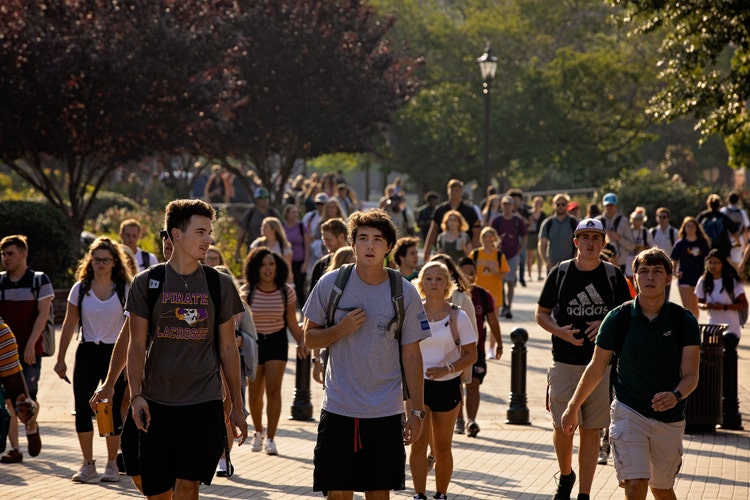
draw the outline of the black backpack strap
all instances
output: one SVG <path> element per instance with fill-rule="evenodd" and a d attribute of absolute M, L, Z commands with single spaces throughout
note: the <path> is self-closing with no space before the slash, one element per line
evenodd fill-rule
<path fill-rule="evenodd" d="M 166 263 L 161 263 L 148 269 L 147 280 L 147 302 L 149 313 L 148 322 L 147 345 L 150 343 L 155 325 L 152 323 L 153 311 L 163 288 L 166 270 Z"/>
<path fill-rule="evenodd" d="M 354 266 L 354 264 L 345 264 L 338 269 L 336 278 L 329 300 L 326 315 L 327 323 L 327 327 L 333 326 L 335 312 L 347 282 Z"/>
<path fill-rule="evenodd" d="M 150 253 L 144 250 L 141 250 L 142 254 L 142 269 L 146 269 L 150 267 Z"/>
<path fill-rule="evenodd" d="M 400 342 L 401 336 L 405 313 L 404 302 L 402 276 L 396 269 L 386 268 L 389 277 L 391 293 L 391 299 L 394 311 L 394 318 L 390 321 L 386 327 L 388 330 L 395 321 L 396 327 L 395 338 Z"/>

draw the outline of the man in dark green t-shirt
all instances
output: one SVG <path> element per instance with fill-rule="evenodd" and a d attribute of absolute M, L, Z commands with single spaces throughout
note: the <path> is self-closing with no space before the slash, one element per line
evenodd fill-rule
<path fill-rule="evenodd" d="M 562 430 L 571 435 L 577 426 L 579 407 L 602 377 L 614 354 L 618 353 L 614 385 L 615 397 L 611 409 L 610 439 L 618 479 L 628 499 L 645 499 L 649 488 L 656 499 L 675 499 L 673 488 L 675 478 L 681 464 L 683 434 L 685 425 L 685 399 L 697 386 L 700 354 L 700 337 L 697 321 L 691 313 L 684 309 L 673 312 L 674 305 L 667 302 L 665 290 L 672 277 L 672 262 L 661 249 L 653 248 L 639 253 L 633 262 L 634 278 L 639 292 L 635 300 L 613 310 L 605 318 L 600 327 L 593 358 L 587 367 L 562 418 Z M 629 321 L 623 321 L 622 314 L 630 315 Z"/>

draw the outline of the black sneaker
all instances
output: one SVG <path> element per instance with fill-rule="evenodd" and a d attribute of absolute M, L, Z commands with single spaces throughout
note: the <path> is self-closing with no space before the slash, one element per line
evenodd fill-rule
<path fill-rule="evenodd" d="M 443 493 L 437 492 L 433 497 L 433 499 L 440 500 L 447 500 L 448 497 Z"/>
<path fill-rule="evenodd" d="M 413 498 L 416 500 L 427 500 L 427 498 L 424 494 L 420 493 L 416 493 Z"/>
<path fill-rule="evenodd" d="M 480 428 L 476 422 L 475 421 L 471 421 L 467 424 L 466 428 L 466 432 L 468 437 L 476 437 L 480 430 Z"/>
<path fill-rule="evenodd" d="M 564 475 L 560 474 L 559 479 L 558 486 L 555 494 L 552 500 L 570 500 L 570 496 L 571 492 L 576 480 L 576 476 L 574 470 L 568 475 Z"/>

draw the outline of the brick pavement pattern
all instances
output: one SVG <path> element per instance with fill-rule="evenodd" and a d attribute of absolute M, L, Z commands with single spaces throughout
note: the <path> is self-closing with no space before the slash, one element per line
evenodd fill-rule
<path fill-rule="evenodd" d="M 549 335 L 536 325 L 532 316 L 542 283 L 529 281 L 526 288 L 517 287 L 513 320 L 501 320 L 505 351 L 502 361 L 488 361 L 488 374 L 481 389 L 482 397 L 478 421 L 481 431 L 476 439 L 457 434 L 454 440 L 454 474 L 448 494 L 451 499 L 549 499 L 556 486 L 557 467 L 552 444 L 551 419 L 543 407 L 547 368 L 551 360 Z M 55 499 L 141 498 L 126 475 L 117 483 L 74 484 L 70 479 L 79 466 L 81 457 L 74 429 L 72 388 L 54 374 L 52 358 L 45 358 L 39 395 L 42 408 L 39 419 L 44 446 L 41 456 L 31 459 L 25 449 L 25 436 L 21 436 L 24 463 L 10 465 L 0 464 L 0 498 Z M 317 422 L 301 422 L 282 419 L 277 438 L 279 457 L 250 452 L 249 443 L 233 450 L 232 457 L 237 472 L 233 478 L 216 478 L 210 487 L 201 486 L 201 499 L 294 499 L 323 497 L 312 492 L 312 455 L 317 427 Z M 676 483 L 676 497 L 682 499 L 746 499 L 750 496 L 750 420 L 745 416 L 743 423 L 746 431 L 718 430 L 714 433 L 686 435 L 683 466 Z M 506 425 L 510 386 L 511 330 L 524 327 L 530 335 L 527 345 L 527 394 L 531 425 Z M 592 489 L 591 499 L 623 498 L 610 460 L 607 466 L 598 466 Z M 750 347 L 741 343 L 739 349 L 739 384 L 740 412 L 750 409 Z M 283 388 L 283 413 L 287 415 L 293 398 L 295 365 L 292 359 L 288 365 Z M 106 458 L 104 439 L 95 439 L 95 454 L 100 475 L 104 469 Z M 313 380 L 312 401 L 316 418 L 320 410 L 321 388 Z M 413 494 L 407 466 L 407 490 L 393 493 L 392 498 L 411 498 Z M 428 498 L 434 494 L 434 474 L 428 477 Z M 75 349 L 68 349 L 68 364 L 72 367 Z"/>

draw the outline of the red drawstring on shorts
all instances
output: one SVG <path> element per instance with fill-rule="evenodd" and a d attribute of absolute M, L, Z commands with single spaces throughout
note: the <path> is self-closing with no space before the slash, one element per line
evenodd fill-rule
<path fill-rule="evenodd" d="M 359 431 L 359 418 L 354 417 L 354 422 L 354 453 L 356 453 L 362 449 L 362 442 L 361 437 Z"/>

